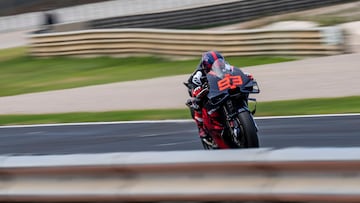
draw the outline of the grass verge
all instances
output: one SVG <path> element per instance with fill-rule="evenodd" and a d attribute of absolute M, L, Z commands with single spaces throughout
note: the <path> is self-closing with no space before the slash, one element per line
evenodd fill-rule
<path fill-rule="evenodd" d="M 0 96 L 7 96 L 28 93 L 63 89 L 116 82 L 145 79 L 157 77 L 170 76 L 184 74 L 191 74 L 199 62 L 199 58 L 188 60 L 180 60 L 176 61 L 162 58 L 152 57 L 141 57 L 119 58 L 102 57 L 94 58 L 71 58 L 67 57 L 45 58 L 38 58 L 30 57 L 25 55 L 26 51 L 24 48 L 17 48 L 0 51 L 0 89 Z M 276 63 L 294 60 L 294 58 L 276 57 L 230 57 L 226 59 L 232 64 L 242 67 L 264 64 Z"/>
<path fill-rule="evenodd" d="M 119 111 L 90 113 L 73 113 L 55 114 L 33 115 L 0 115 L 0 125 L 29 124 L 39 124 L 60 123 L 83 122 L 127 121 L 136 120 L 153 120 L 176 119 L 191 119 L 188 108 L 182 109 L 150 110 Z M 359 106 L 360 96 L 352 96 L 354 97 L 332 98 L 311 99 L 299 100 L 295 100 L 271 102 L 259 102 L 257 105 L 257 111 L 256 116 L 269 116 L 292 115 L 326 114 L 345 113 L 360 113 L 360 104 Z"/>
<path fill-rule="evenodd" d="M 14 48 L 0 49 L 0 62 L 6 61 L 9 60 L 16 58 L 22 57 L 26 55 L 27 49 L 24 47 L 18 47 Z"/>

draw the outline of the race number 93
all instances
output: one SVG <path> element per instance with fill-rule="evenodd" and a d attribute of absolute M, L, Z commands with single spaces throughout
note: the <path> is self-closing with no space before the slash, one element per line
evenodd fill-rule
<path fill-rule="evenodd" d="M 240 85 L 244 84 L 243 83 L 241 76 L 232 76 L 228 74 L 227 74 L 222 80 L 218 81 L 218 87 L 220 91 L 222 91 L 228 89 L 233 89 Z"/>

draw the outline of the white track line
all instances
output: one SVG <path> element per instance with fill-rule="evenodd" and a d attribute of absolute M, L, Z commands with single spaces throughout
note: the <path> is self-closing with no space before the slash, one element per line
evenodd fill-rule
<path fill-rule="evenodd" d="M 45 124 L 23 125 L 22 125 L 0 126 L 0 129 L 7 128 L 18 128 L 37 127 L 45 127 L 66 126 L 77 126 L 98 125 L 103 125 L 124 124 L 140 124 L 140 123 L 144 124 L 159 123 L 180 123 L 193 122 L 193 120 L 191 119 L 180 119 L 178 120 L 154 120 L 132 121 L 125 121 L 103 122 L 94 122 L 72 123 L 67 123 Z M 300 118 L 305 118 L 326 117 L 341 117 L 356 116 L 360 116 L 360 113 L 354 113 L 350 114 L 327 114 L 309 115 L 305 115 L 283 116 L 279 116 L 259 117 L 255 117 L 256 120 L 279 119 L 283 119 Z"/>
<path fill-rule="evenodd" d="M 337 117 L 354 116 L 360 116 L 360 113 L 350 113 L 348 114 L 326 114 L 308 115 L 302 115 L 284 116 L 274 116 L 260 117 L 256 117 L 254 118 L 260 120 L 273 119 L 279 119 L 296 118 L 307 118 L 324 117 Z"/>

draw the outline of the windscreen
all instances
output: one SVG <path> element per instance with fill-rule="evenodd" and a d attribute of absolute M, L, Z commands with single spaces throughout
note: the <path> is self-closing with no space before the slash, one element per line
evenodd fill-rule
<path fill-rule="evenodd" d="M 211 69 L 215 75 L 219 78 L 223 79 L 227 74 L 231 74 L 233 69 L 232 69 L 231 65 L 226 62 L 225 60 L 221 59 L 217 59 L 213 64 L 211 68 Z"/>

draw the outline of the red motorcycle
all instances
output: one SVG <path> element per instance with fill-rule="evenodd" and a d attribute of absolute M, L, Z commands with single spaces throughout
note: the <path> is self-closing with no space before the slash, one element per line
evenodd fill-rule
<path fill-rule="evenodd" d="M 232 67 L 223 60 L 219 59 L 214 62 L 210 72 L 206 75 L 208 83 L 204 84 L 203 90 L 197 97 L 201 97 L 206 94 L 208 104 L 211 106 L 211 111 L 219 110 L 221 117 L 222 124 L 224 128 L 221 139 L 222 138 L 229 148 L 259 148 L 259 142 L 257 133 L 258 129 L 257 125 L 253 117 L 256 111 L 256 99 L 252 98 L 249 98 L 249 94 L 258 93 L 260 92 L 257 82 L 246 75 L 243 71 L 238 68 Z M 214 145 L 202 141 L 203 147 L 206 149 L 213 149 Z M 255 104 L 252 111 L 249 109 L 249 100 L 254 102 Z M 189 87 L 187 83 L 183 83 L 188 87 Z"/>

